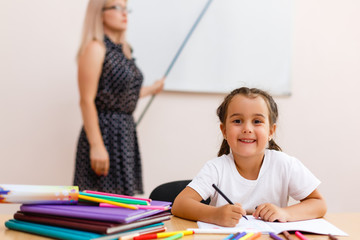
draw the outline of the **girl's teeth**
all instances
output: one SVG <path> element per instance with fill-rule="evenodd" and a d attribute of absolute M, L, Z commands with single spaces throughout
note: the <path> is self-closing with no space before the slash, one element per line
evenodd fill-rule
<path fill-rule="evenodd" d="M 254 140 L 240 140 L 240 141 L 249 143 L 254 142 Z"/>

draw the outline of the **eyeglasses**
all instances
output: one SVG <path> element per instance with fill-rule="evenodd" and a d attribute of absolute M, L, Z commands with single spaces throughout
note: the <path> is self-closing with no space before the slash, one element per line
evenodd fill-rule
<path fill-rule="evenodd" d="M 115 10 L 122 13 L 131 13 L 131 10 L 126 8 L 127 7 L 123 7 L 119 5 L 113 5 L 115 6 L 104 7 L 103 6 L 102 11 L 113 10 Z"/>

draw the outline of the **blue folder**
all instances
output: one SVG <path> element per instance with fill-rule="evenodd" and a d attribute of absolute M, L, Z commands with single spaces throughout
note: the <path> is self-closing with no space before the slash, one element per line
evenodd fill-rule
<path fill-rule="evenodd" d="M 12 219 L 5 222 L 5 226 L 10 229 L 41 235 L 54 238 L 67 240 L 88 240 L 100 237 L 105 235 L 76 230 L 64 228 L 39 224 L 27 222 Z"/>

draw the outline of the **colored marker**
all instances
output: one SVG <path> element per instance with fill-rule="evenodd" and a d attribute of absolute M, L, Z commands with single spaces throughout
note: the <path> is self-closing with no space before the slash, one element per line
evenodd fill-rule
<path fill-rule="evenodd" d="M 283 239 L 279 237 L 279 236 L 272 232 L 269 233 L 269 234 L 272 239 L 279 240 L 283 240 Z"/>
<path fill-rule="evenodd" d="M 234 235 L 235 234 L 231 234 L 229 235 L 225 238 L 222 240 L 227 240 L 231 239 Z"/>
<path fill-rule="evenodd" d="M 239 239 L 240 240 L 244 240 L 249 239 L 252 235 L 253 237 L 254 233 L 247 233 L 247 234 Z"/>
<path fill-rule="evenodd" d="M 295 234 L 299 239 L 304 240 L 310 240 L 303 235 L 303 234 L 298 231 L 296 231 Z"/>
<path fill-rule="evenodd" d="M 256 233 L 249 238 L 247 239 L 249 240 L 253 240 L 260 237 L 262 234 L 261 232 L 258 232 Z"/>
<path fill-rule="evenodd" d="M 166 238 L 163 240 L 173 240 L 181 238 L 184 236 L 184 233 L 179 233 L 177 234 L 176 234 L 172 236 Z"/>
<path fill-rule="evenodd" d="M 125 198 L 140 200 L 145 201 L 151 202 L 152 200 L 147 198 L 131 197 L 133 196 L 123 195 L 115 194 L 103 192 L 94 191 L 90 190 L 84 190 L 83 192 L 92 194 L 96 194 L 100 195 L 116 197 Z"/>
<path fill-rule="evenodd" d="M 212 185 L 217 192 L 226 200 L 229 204 L 234 205 L 234 204 L 221 190 L 214 184 L 212 184 Z M 247 221 L 248 219 L 245 215 L 242 215 Z"/>
<path fill-rule="evenodd" d="M 103 199 L 114 202 L 124 203 L 125 204 L 142 205 L 149 205 L 149 202 L 141 200 L 125 198 L 116 197 L 103 195 L 88 193 L 83 192 L 79 192 L 79 194 L 85 196 L 98 198 Z"/>
<path fill-rule="evenodd" d="M 137 205 L 129 204 L 130 206 L 134 206 L 138 208 L 139 209 L 145 209 L 162 210 L 168 210 L 169 208 L 169 206 L 154 206 L 148 205 L 150 206 L 141 205 Z M 112 207 L 116 208 L 119 207 L 111 204 L 104 203 L 100 203 L 99 206 L 102 207 Z"/>
<path fill-rule="evenodd" d="M 334 236 L 330 234 L 328 234 L 329 239 L 332 240 L 337 240 L 339 239 Z"/>
<path fill-rule="evenodd" d="M 289 232 L 285 231 L 282 232 L 282 233 L 285 237 L 287 240 L 293 240 L 293 238 L 290 234 Z"/>
<path fill-rule="evenodd" d="M 240 232 L 242 233 L 239 232 L 237 233 L 231 238 L 229 239 L 232 240 L 236 240 L 246 235 L 246 232 Z"/>
<path fill-rule="evenodd" d="M 133 240 L 133 238 L 141 235 L 148 234 L 164 232 L 166 231 L 166 227 L 161 227 L 157 229 L 147 230 L 149 231 L 143 231 L 139 233 L 130 234 L 125 236 L 119 237 L 119 240 Z"/>
<path fill-rule="evenodd" d="M 151 239 L 164 238 L 168 237 L 181 233 L 183 233 L 183 237 L 185 235 L 191 235 L 195 232 L 191 231 L 176 231 L 174 232 L 168 232 L 152 234 L 144 234 L 133 238 L 133 240 L 144 240 Z"/>
<path fill-rule="evenodd" d="M 136 210 L 139 208 L 132 206 L 131 206 L 127 204 L 116 202 L 109 201 L 104 199 L 92 197 L 86 196 L 79 194 L 78 198 L 84 200 L 93 201 L 91 202 L 105 203 L 112 204 L 120 207 L 132 209 Z"/>

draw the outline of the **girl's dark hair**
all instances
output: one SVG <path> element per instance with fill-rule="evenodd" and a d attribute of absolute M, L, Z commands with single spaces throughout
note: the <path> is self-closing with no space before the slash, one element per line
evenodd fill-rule
<path fill-rule="evenodd" d="M 217 114 L 221 123 L 225 126 L 228 108 L 229 104 L 234 96 L 239 95 L 243 95 L 250 98 L 254 98 L 258 96 L 262 97 L 265 101 L 268 107 L 269 111 L 269 116 L 270 126 L 276 123 L 278 116 L 278 110 L 276 102 L 273 99 L 271 95 L 264 91 L 256 88 L 241 87 L 232 91 L 231 93 L 224 98 L 224 100 L 217 110 Z M 217 156 L 221 156 L 224 154 L 230 154 L 230 147 L 224 138 Z M 282 151 L 280 147 L 277 145 L 273 139 L 270 139 L 268 149 L 274 149 L 272 150 Z"/>

